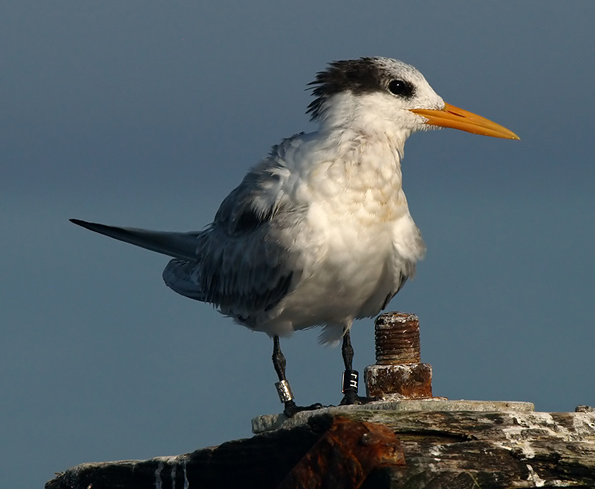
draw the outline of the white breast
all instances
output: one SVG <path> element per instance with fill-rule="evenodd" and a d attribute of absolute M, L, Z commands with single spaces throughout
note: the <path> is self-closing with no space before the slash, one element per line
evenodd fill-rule
<path fill-rule="evenodd" d="M 403 276 L 411 276 L 415 270 L 415 262 L 423 256 L 424 248 L 420 233 L 410 215 L 403 190 L 400 164 L 398 152 L 385 142 L 371 142 L 363 137 L 351 138 L 351 145 L 341 151 L 318 150 L 312 153 L 319 159 L 315 165 L 304 165 L 296 184 L 287 193 L 295 199 L 294 206 L 304 205 L 304 217 L 299 224 L 299 233 L 294 228 L 288 232 L 286 246 L 297 252 L 296 266 L 303 271 L 293 291 L 276 306 L 261 328 L 270 334 L 287 335 L 293 331 L 320 324 L 328 325 L 320 340 L 327 342 L 340 339 L 344 329 L 350 327 L 354 318 L 373 316 L 379 312 L 389 297 L 396 293 Z"/>

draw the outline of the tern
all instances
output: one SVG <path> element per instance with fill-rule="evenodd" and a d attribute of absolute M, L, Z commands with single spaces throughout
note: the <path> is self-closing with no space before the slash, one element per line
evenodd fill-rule
<path fill-rule="evenodd" d="M 90 230 L 172 257 L 163 274 L 164 282 L 178 294 L 216 306 L 219 311 L 250 330 L 264 332 L 273 339 L 273 364 L 280 382 L 275 383 L 287 417 L 303 409 L 316 409 L 321 405 L 297 406 L 285 374 L 286 363 L 278 338 L 290 336 L 294 331 L 322 325 L 321 344 L 341 343 L 344 366 L 342 405 L 369 401 L 357 393 L 357 372 L 352 368 L 353 354 L 349 331 L 355 319 L 376 316 L 415 273 L 416 263 L 424 257 L 425 243 L 411 216 L 403 189 L 401 165 L 406 139 L 414 132 L 443 127 L 453 128 L 476 134 L 509 139 L 520 139 L 513 132 L 483 117 L 445 103 L 416 68 L 399 60 L 377 57 L 332 62 L 309 84 L 314 97 L 306 111 L 319 126 L 315 132 L 297 134 L 274 146 L 267 157 L 249 171 L 240 184 L 223 201 L 212 223 L 201 232 L 162 232 L 110 226 L 78 220 L 70 220 Z"/>

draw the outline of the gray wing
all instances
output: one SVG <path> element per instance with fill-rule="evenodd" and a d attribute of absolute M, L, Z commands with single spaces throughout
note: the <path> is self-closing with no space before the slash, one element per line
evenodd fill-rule
<path fill-rule="evenodd" d="M 71 219 L 76 224 L 98 233 L 156 252 L 175 257 L 164 270 L 163 277 L 167 285 L 175 291 L 187 297 L 216 305 L 225 314 L 232 316 L 241 322 L 251 326 L 256 320 L 256 315 L 266 312 L 276 305 L 288 291 L 295 272 L 287 267 L 286 250 L 273 238 L 273 214 L 267 215 L 253 214 L 249 205 L 243 214 L 237 208 L 243 201 L 234 202 L 235 190 L 221 208 L 217 219 L 208 230 L 201 232 L 178 233 L 172 232 L 160 232 L 134 228 L 125 228 Z"/>
<path fill-rule="evenodd" d="M 270 310 L 289 292 L 295 271 L 286 268 L 284 259 L 286 252 L 279 244 L 268 239 L 267 232 L 268 224 L 255 225 L 259 228 L 240 236 L 230 235 L 215 227 L 199 237 L 199 258 L 195 261 L 190 261 L 175 259 L 168 264 L 163 273 L 164 280 L 169 287 L 181 294 L 197 300 L 214 304 L 225 314 L 229 315 L 250 326 L 257 321 L 256 317 Z"/>
<path fill-rule="evenodd" d="M 157 252 L 174 257 L 164 270 L 163 277 L 167 285 L 175 291 L 187 297 L 216 305 L 224 313 L 249 326 L 258 323 L 257 317 L 270 310 L 291 290 L 292 284 L 300 275 L 291 252 L 283 243 L 284 230 L 295 226 L 301 215 L 299 210 L 286 205 L 282 189 L 284 180 L 290 174 L 284 164 L 284 156 L 287 148 L 300 144 L 300 134 L 275 146 L 268 158 L 246 175 L 241 184 L 223 201 L 212 224 L 205 231 L 184 233 L 150 231 L 142 229 L 117 227 L 71 219 L 73 223 L 107 236 Z"/>
<path fill-rule="evenodd" d="M 164 272 L 163 277 L 167 285 L 182 295 L 216 305 L 222 312 L 249 326 L 258 323 L 257 317 L 272 309 L 291 289 L 301 272 L 296 266 L 296 258 L 283 242 L 284 231 L 296 225 L 303 214 L 287 205 L 281 190 L 284 171 L 278 147 L 274 147 L 272 155 L 245 176 L 243 181 L 222 203 L 211 226 L 197 237 L 196 260 L 177 259 L 170 262 Z"/>

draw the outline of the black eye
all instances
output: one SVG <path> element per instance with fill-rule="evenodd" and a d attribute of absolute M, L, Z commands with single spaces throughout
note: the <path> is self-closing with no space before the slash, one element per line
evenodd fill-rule
<path fill-rule="evenodd" d="M 408 98 L 412 96 L 413 92 L 413 86 L 409 83 L 402 80 L 397 79 L 391 81 L 388 86 L 389 91 L 395 95 Z"/>

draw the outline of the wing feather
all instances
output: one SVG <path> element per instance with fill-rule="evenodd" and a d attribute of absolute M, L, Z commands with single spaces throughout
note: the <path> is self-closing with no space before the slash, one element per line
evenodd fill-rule
<path fill-rule="evenodd" d="M 283 243 L 283 231 L 295 225 L 300 218 L 300 213 L 285 211 L 283 187 L 284 168 L 278 164 L 280 158 L 276 158 L 278 148 L 274 148 L 272 154 L 258 166 L 248 173 L 240 185 L 232 191 L 222 203 L 212 225 L 197 236 L 196 260 L 173 259 L 164 271 L 163 278 L 168 286 L 187 297 L 214 304 L 224 313 L 249 326 L 258 323 L 256 316 L 261 317 L 276 306 L 290 290 L 302 271 L 294 268 L 297 260 Z"/>

